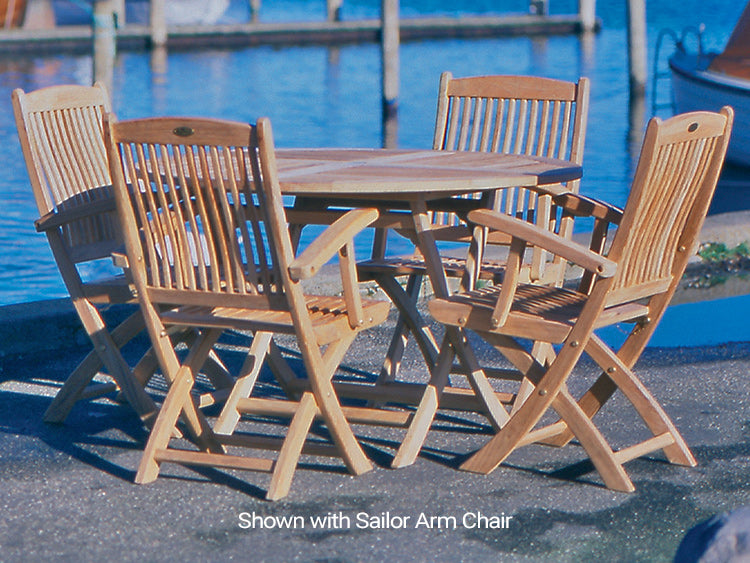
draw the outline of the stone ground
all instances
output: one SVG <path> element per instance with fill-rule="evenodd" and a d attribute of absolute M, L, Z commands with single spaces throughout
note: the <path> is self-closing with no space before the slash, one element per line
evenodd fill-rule
<path fill-rule="evenodd" d="M 0 307 L 0 537 L 0 561 L 198 561 L 227 560 L 348 562 L 390 559 L 397 561 L 671 561 L 686 530 L 709 517 L 750 503 L 750 406 L 745 385 L 750 368 L 750 342 L 695 348 L 648 348 L 635 369 L 671 416 L 699 461 L 696 468 L 672 466 L 658 453 L 630 462 L 626 467 L 637 489 L 631 494 L 607 491 L 577 444 L 558 449 L 532 446 L 518 450 L 489 477 L 457 471 L 461 458 L 487 440 L 489 429 L 481 418 L 442 413 L 418 461 L 410 467 L 393 471 L 387 467 L 403 431 L 356 427 L 376 469 L 353 479 L 337 462 L 307 457 L 295 476 L 290 496 L 274 504 L 262 500 L 268 478 L 263 474 L 183 468 L 167 465 L 157 482 L 141 486 L 132 483 L 146 434 L 128 407 L 106 399 L 77 405 L 64 425 L 43 424 L 42 415 L 63 380 L 87 351 L 86 340 L 68 303 L 63 300 Z M 379 368 L 394 321 L 359 337 L 343 364 L 345 377 L 368 377 Z M 623 446 L 642 431 L 631 409 L 616 397 L 596 419 L 614 446 Z M 750 239 L 750 218 L 741 214 L 710 216 L 701 240 L 734 244 Z M 241 335 L 229 335 L 220 352 L 230 364 L 242 361 Z M 402 370 L 416 380 L 425 379 L 420 355 L 409 348 Z M 574 391 L 597 373 L 586 362 L 570 382 Z M 687 290 L 685 301 L 717 297 L 712 289 Z M 157 380 L 148 389 L 158 398 L 165 391 Z M 492 351 L 480 346 L 483 361 L 491 361 Z M 147 343 L 143 338 L 128 352 L 134 355 Z M 113 320 L 127 312 L 115 308 L 107 313 Z M 269 378 L 263 383 L 268 392 L 276 392 Z M 730 291 L 750 292 L 741 284 Z M 316 519 L 329 517 L 315 528 Z"/>
<path fill-rule="evenodd" d="M 416 465 L 394 471 L 387 467 L 402 430 L 356 428 L 376 466 L 372 472 L 353 478 L 335 461 L 306 458 L 295 476 L 290 496 L 274 504 L 262 500 L 268 477 L 258 473 L 190 469 L 167 465 L 156 483 L 138 486 L 132 482 L 146 435 L 127 406 L 106 399 L 78 404 L 64 425 L 44 424 L 41 416 L 58 387 L 86 350 L 84 346 L 48 351 L 5 354 L 0 360 L 0 545 L 1 561 L 194 561 L 223 560 L 356 562 L 390 559 L 398 561 L 670 561 L 686 531 L 703 519 L 750 503 L 750 406 L 745 383 L 750 369 L 750 343 L 741 343 L 708 348 L 648 349 L 636 370 L 681 430 L 699 462 L 696 468 L 672 466 L 658 453 L 630 462 L 627 467 L 637 489 L 631 495 L 605 490 L 581 448 L 574 444 L 558 450 L 535 445 L 518 451 L 488 477 L 457 471 L 461 457 L 487 440 L 489 428 L 479 419 L 448 413 L 442 415 Z M 379 365 L 391 324 L 360 336 L 344 362 L 347 377 L 363 377 Z M 642 430 L 621 400 L 614 400 L 597 419 L 611 441 L 620 447 Z M 240 336 L 235 334 L 221 348 L 229 363 L 241 361 Z M 403 370 L 418 379 L 424 376 L 418 355 L 410 349 Z M 576 373 L 574 388 L 597 373 L 588 364 Z M 322 527 L 313 528 L 313 519 L 331 515 Z M 157 397 L 164 391 L 157 381 L 149 390 Z M 37 324 L 37 335 L 45 335 L 45 325 Z M 480 347 L 482 357 L 490 358 L 490 351 Z M 285 516 L 288 524 L 273 524 Z"/>

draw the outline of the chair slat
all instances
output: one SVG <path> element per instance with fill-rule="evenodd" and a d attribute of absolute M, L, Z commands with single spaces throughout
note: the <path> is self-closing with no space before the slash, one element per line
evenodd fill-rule
<path fill-rule="evenodd" d="M 331 385 L 333 374 L 356 333 L 386 320 L 389 303 L 361 299 L 356 278 L 353 236 L 378 218 L 375 210 L 352 211 L 339 219 L 310 247 L 313 254 L 339 245 L 344 297 L 306 295 L 291 271 L 306 273 L 312 269 L 306 252 L 295 258 L 278 180 L 269 122 L 261 119 L 257 126 L 211 119 L 160 118 L 119 122 L 110 114 L 105 119 L 106 138 L 119 215 L 124 231 L 128 260 L 154 350 L 170 387 L 143 454 L 135 480 L 140 484 L 157 478 L 161 462 L 170 462 L 273 471 L 267 497 L 272 500 L 286 496 L 300 455 L 304 450 L 338 454 L 354 475 L 372 468 L 352 432 Z M 299 402 L 265 403 L 264 413 L 292 417 L 284 439 L 268 446 L 279 450 L 276 461 L 226 455 L 223 444 L 241 445 L 241 440 L 216 435 L 233 435 L 267 355 L 286 386 L 295 376 L 271 340 L 274 334 L 295 334 L 310 383 Z M 248 356 L 213 430 L 190 395 L 197 372 L 223 329 L 247 330 L 253 334 Z M 171 326 L 200 328 L 198 338 L 181 364 L 167 335 Z M 312 423 L 319 414 L 334 439 L 332 446 L 305 450 L 304 445 Z M 204 452 L 185 452 L 168 447 L 181 412 L 190 436 Z"/>
<path fill-rule="evenodd" d="M 495 211 L 477 210 L 469 212 L 468 218 L 481 226 L 503 231 L 514 237 L 506 267 L 511 268 L 500 286 L 476 289 L 438 298 L 428 304 L 433 317 L 449 329 L 471 329 L 526 374 L 508 418 L 486 444 L 463 461 L 460 469 L 489 474 L 517 448 L 535 442 L 564 447 L 575 436 L 609 488 L 630 493 L 635 488 L 623 466 L 629 460 L 660 449 L 671 463 L 694 467 L 696 460 L 672 421 L 633 370 L 677 288 L 706 215 L 716 186 L 732 129 L 733 111 L 727 106 L 718 113 L 696 112 L 675 116 L 664 122 L 657 118 L 650 120 L 626 207 L 621 214 L 605 204 L 592 205 L 574 194 L 564 195 L 578 215 L 586 206 L 599 221 L 594 237 L 608 230 L 600 225 L 610 220 L 619 225 L 605 258 L 602 240 L 593 239 L 588 249 Z M 525 244 L 541 245 L 592 272 L 575 291 L 559 287 L 519 283 L 520 262 Z M 615 452 L 593 419 L 617 390 L 639 415 L 618 421 L 633 437 L 640 433 L 635 424 L 644 424 L 649 437 Z M 439 405 L 426 392 L 414 417 L 421 426 L 411 425 L 395 458 L 401 466 L 413 462 Z M 596 363 L 603 373 L 577 400 L 568 390 L 577 376 L 575 369 L 584 352 Z M 634 323 L 631 332 L 619 350 L 611 349 L 593 332 L 598 328 L 624 322 Z M 459 344 L 444 348 L 442 360 L 431 376 L 431 390 L 447 378 L 454 356 L 462 351 Z M 552 409 L 560 419 L 549 424 L 544 418 Z M 478 400 L 488 398 L 475 391 Z M 492 412 L 488 404 L 482 412 Z"/>

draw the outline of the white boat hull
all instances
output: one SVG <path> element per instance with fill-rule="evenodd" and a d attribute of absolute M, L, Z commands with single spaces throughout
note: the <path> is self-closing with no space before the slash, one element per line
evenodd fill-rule
<path fill-rule="evenodd" d="M 718 111 L 724 105 L 731 105 L 735 112 L 734 124 L 727 156 L 727 161 L 750 167 L 750 80 L 745 80 L 706 70 L 713 55 L 705 55 L 701 57 L 678 52 L 670 60 L 670 67 L 672 75 L 672 88 L 675 113 L 700 110 Z"/>
<path fill-rule="evenodd" d="M 164 7 L 167 25 L 176 26 L 214 24 L 222 17 L 229 7 L 230 0 L 165 0 Z M 90 25 L 91 19 L 93 0 L 52 0 L 55 21 L 57 26 L 76 25 Z M 148 24 L 150 17 L 150 0 L 125 0 L 125 23 L 142 24 Z"/>

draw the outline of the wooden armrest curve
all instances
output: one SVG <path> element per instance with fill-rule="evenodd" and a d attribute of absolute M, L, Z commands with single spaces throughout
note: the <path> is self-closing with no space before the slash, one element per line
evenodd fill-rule
<path fill-rule="evenodd" d="M 570 192 L 557 195 L 553 197 L 554 203 L 564 208 L 566 211 L 575 216 L 592 217 L 603 220 L 613 224 L 619 224 L 622 218 L 623 210 L 617 207 L 602 201 Z"/>
<path fill-rule="evenodd" d="M 365 208 L 361 209 L 354 209 L 347 212 L 324 230 L 289 266 L 290 276 L 296 281 L 309 278 L 315 275 L 320 269 L 327 262 L 358 233 L 373 223 L 379 216 L 378 210 L 373 208 Z"/>
<path fill-rule="evenodd" d="M 594 252 L 582 245 L 564 238 L 530 223 L 502 213 L 490 210 L 483 209 L 469 212 L 469 220 L 479 225 L 504 232 L 515 238 L 535 246 L 541 247 L 577 265 L 602 277 L 612 277 L 616 273 L 617 264 L 603 256 Z"/>
<path fill-rule="evenodd" d="M 34 221 L 36 231 L 41 232 L 56 228 L 77 220 L 99 215 L 104 213 L 117 211 L 114 198 L 106 198 L 71 206 L 65 209 L 57 209 L 46 214 Z"/>

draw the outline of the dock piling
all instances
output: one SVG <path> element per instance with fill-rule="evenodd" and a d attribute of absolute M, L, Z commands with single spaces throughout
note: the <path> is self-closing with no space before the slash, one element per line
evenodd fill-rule
<path fill-rule="evenodd" d="M 646 27 L 646 9 L 645 0 L 628 0 L 627 6 L 628 14 L 628 41 L 630 97 L 645 96 L 647 77 Z"/>
<path fill-rule="evenodd" d="M 596 0 L 579 0 L 579 15 L 581 23 L 581 30 L 584 32 L 590 32 L 596 30 L 597 25 L 596 14 Z"/>
<path fill-rule="evenodd" d="M 261 0 L 249 0 L 250 14 L 250 21 L 253 23 L 257 23 L 259 20 L 259 16 L 261 5 Z"/>
<path fill-rule="evenodd" d="M 333 22 L 341 21 L 341 12 L 342 8 L 343 0 L 326 0 L 327 10 L 327 20 Z"/>
<path fill-rule="evenodd" d="M 116 53 L 116 21 L 113 0 L 96 0 L 93 7 L 92 22 L 93 52 L 93 80 L 101 82 L 111 91 L 112 86 L 113 70 Z"/>
<path fill-rule="evenodd" d="M 151 46 L 154 47 L 163 46 L 167 44 L 167 30 L 164 0 L 150 0 L 150 34 Z"/>
<path fill-rule="evenodd" d="M 395 148 L 397 144 L 396 128 L 398 108 L 399 82 L 399 64 L 400 33 L 399 26 L 399 0 L 381 0 L 381 37 L 382 71 L 382 94 L 383 144 L 384 148 Z"/>

